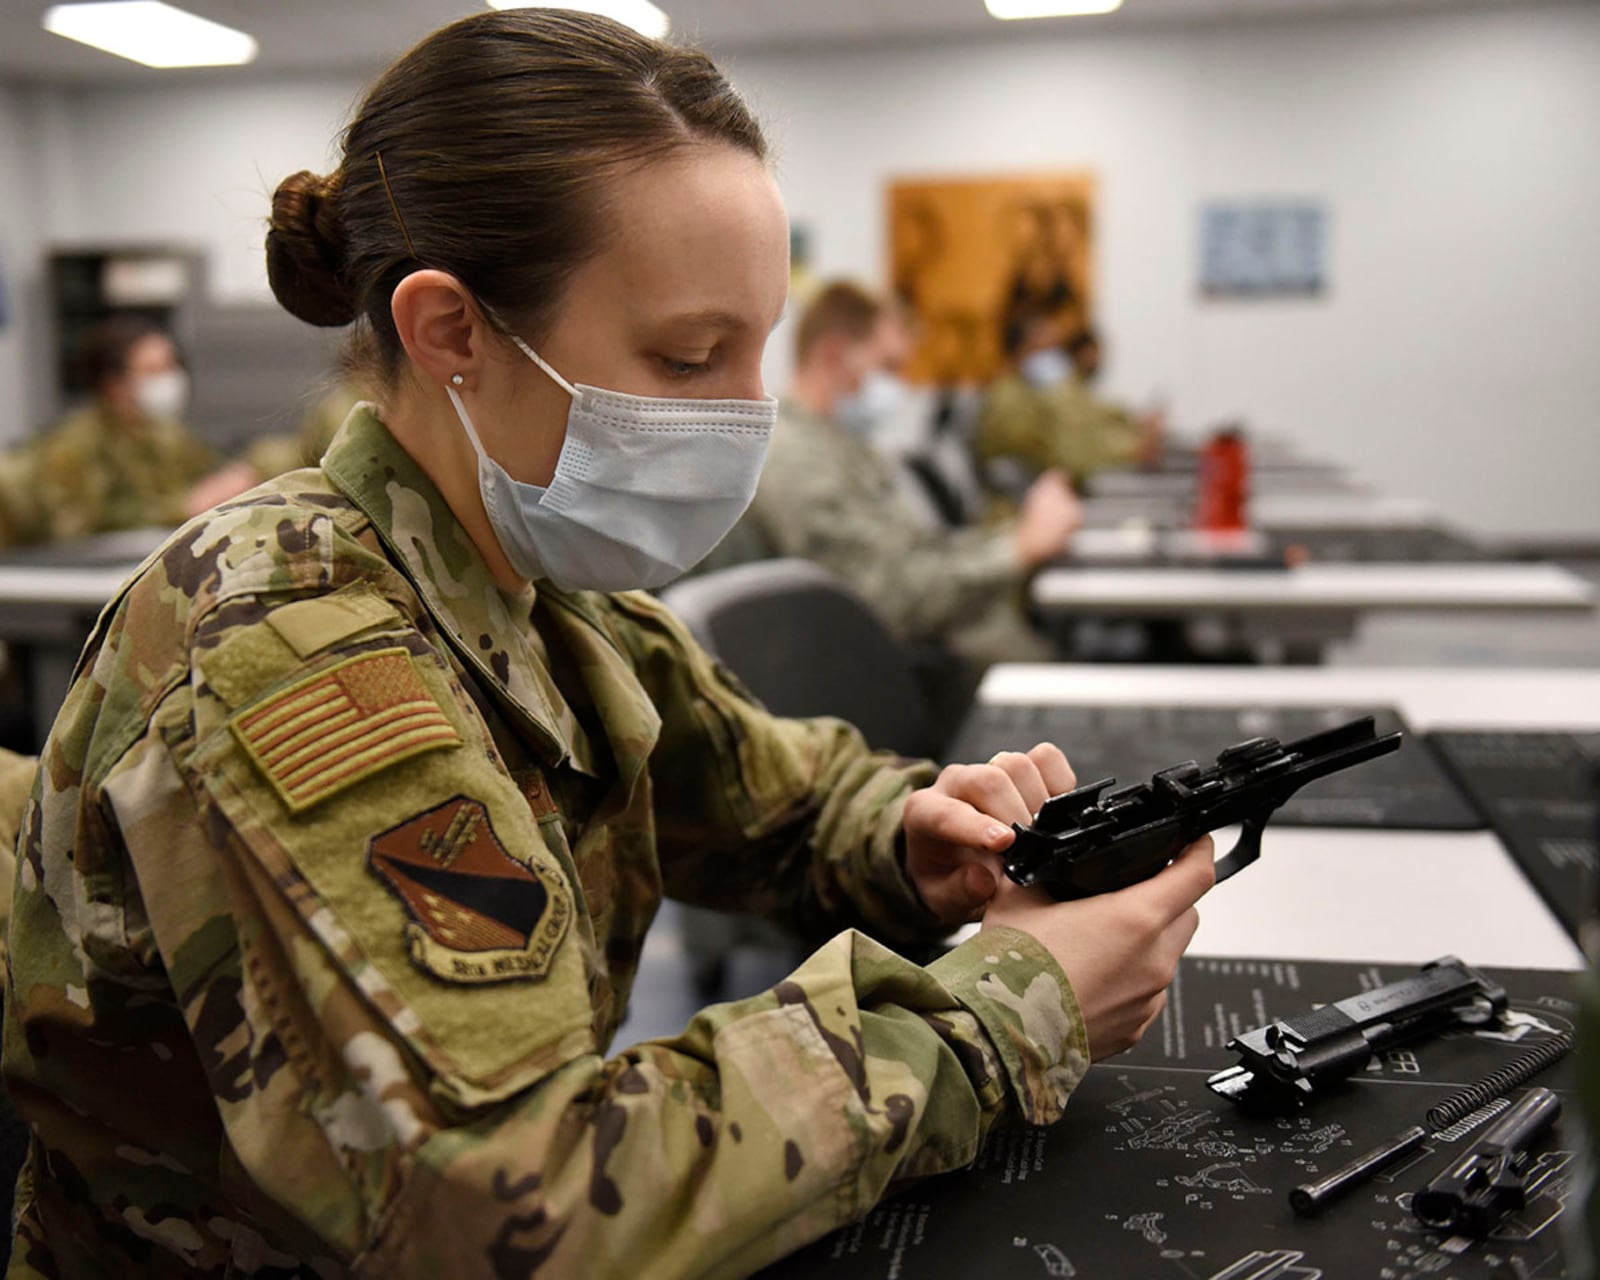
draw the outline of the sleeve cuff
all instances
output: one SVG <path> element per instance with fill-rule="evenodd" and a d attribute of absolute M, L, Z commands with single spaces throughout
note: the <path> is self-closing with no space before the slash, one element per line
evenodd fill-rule
<path fill-rule="evenodd" d="M 998 527 L 971 530 L 959 555 L 947 557 L 952 569 L 969 582 L 1002 585 L 1021 581 L 1025 569 L 1017 557 L 1013 522 Z"/>
<path fill-rule="evenodd" d="M 984 930 L 929 965 L 928 969 L 980 1023 L 998 1054 L 1019 1114 L 1029 1124 L 1051 1124 L 1061 1116 L 1070 1095 L 1089 1067 L 1087 1027 L 1071 984 L 1053 956 L 1033 937 L 1016 929 L 1001 927 Z"/>

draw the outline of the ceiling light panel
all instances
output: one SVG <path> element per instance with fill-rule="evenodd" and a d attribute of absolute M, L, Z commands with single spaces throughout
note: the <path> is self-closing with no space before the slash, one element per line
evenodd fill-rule
<path fill-rule="evenodd" d="M 155 0 L 105 0 L 101 2 L 58 4 L 47 10 L 42 20 L 45 30 L 153 68 L 238 65 L 254 60 L 259 47 L 253 36 Z"/>
<path fill-rule="evenodd" d="M 1082 16 L 1108 14 L 1120 8 L 1123 0 L 984 0 L 988 12 L 997 19 L 1011 20 L 1071 16 Z"/>
<path fill-rule="evenodd" d="M 666 36 L 670 28 L 669 16 L 649 0 L 552 0 L 548 3 L 525 0 L 489 0 L 490 6 L 497 9 L 530 8 L 561 8 L 596 14 L 611 18 L 628 26 L 649 38 L 660 39 Z"/>

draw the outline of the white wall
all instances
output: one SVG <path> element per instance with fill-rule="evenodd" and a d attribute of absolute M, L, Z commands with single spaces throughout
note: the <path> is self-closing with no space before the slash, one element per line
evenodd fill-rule
<path fill-rule="evenodd" d="M 1195 428 L 1235 413 L 1347 463 L 1391 492 L 1426 498 L 1457 519 L 1487 530 L 1600 533 L 1600 233 L 1600 10 L 1593 6 L 1536 7 L 1402 18 L 1306 21 L 975 46 L 736 58 L 735 74 L 774 123 L 793 217 L 809 226 L 819 270 L 884 278 L 883 184 L 894 176 L 1091 168 L 1101 175 L 1098 262 L 1102 325 L 1114 344 L 1110 386 L 1135 401 L 1163 393 L 1180 423 Z M 1319 301 L 1202 303 L 1194 290 L 1198 202 L 1209 197 L 1311 196 L 1332 211 L 1332 293 Z"/>
<path fill-rule="evenodd" d="M 1428 498 L 1457 519 L 1488 530 L 1600 533 L 1600 360 L 1593 352 L 1600 316 L 1600 5 L 1537 5 L 1417 16 L 1224 25 L 992 43 L 739 56 L 728 64 L 773 128 L 792 214 L 809 227 L 819 270 L 883 277 L 883 184 L 892 177 L 1094 168 L 1100 174 L 1099 317 L 1112 342 L 1111 388 L 1137 401 L 1161 392 L 1181 424 L 1196 428 L 1233 413 L 1349 464 L 1392 493 Z M 39 215 L 51 241 L 176 240 L 206 247 L 219 298 L 262 297 L 261 233 L 271 187 L 293 168 L 327 166 L 334 134 L 360 87 L 354 80 L 55 94 L 36 113 L 51 139 Z M 1324 199 L 1332 213 L 1332 293 L 1317 302 L 1204 304 L 1194 291 L 1197 208 L 1201 199 L 1283 195 Z M 7 210 L 5 103 L 0 97 L 0 212 Z"/>
<path fill-rule="evenodd" d="M 36 199 L 37 187 L 29 115 L 21 95 L 0 87 L 0 287 L 8 323 L 0 331 L 0 444 L 22 437 L 33 422 L 35 403 L 32 396 L 39 381 L 32 366 L 40 333 L 29 317 L 37 314 L 40 265 Z"/>
<path fill-rule="evenodd" d="M 64 145 L 54 149 L 44 209 L 53 243 L 173 243 L 201 248 L 208 258 L 210 292 L 218 302 L 269 299 L 262 248 L 272 192 L 281 179 L 297 169 L 328 170 L 337 157 L 336 137 L 363 86 L 354 81 L 226 85 L 213 82 L 166 90 L 143 89 L 51 95 L 47 116 Z"/>

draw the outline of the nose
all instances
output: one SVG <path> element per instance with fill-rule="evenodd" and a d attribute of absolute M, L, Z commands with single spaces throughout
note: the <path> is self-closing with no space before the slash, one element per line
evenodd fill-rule
<path fill-rule="evenodd" d="M 741 367 L 731 376 L 728 394 L 731 398 L 755 400 L 765 399 L 766 393 L 760 359 L 758 358 L 746 365 Z"/>

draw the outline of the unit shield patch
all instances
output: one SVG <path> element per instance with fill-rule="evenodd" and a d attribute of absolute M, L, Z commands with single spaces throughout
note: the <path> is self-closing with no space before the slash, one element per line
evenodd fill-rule
<path fill-rule="evenodd" d="M 369 866 L 403 902 L 411 919 L 406 926 L 406 942 L 414 964 L 438 977 L 452 982 L 477 983 L 540 978 L 547 973 L 571 920 L 572 904 L 566 885 L 545 869 L 520 862 L 510 856 L 493 830 L 486 807 L 479 801 L 458 796 L 370 839 Z"/>

